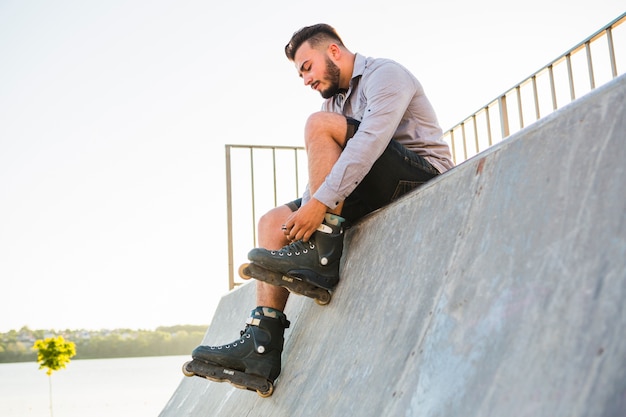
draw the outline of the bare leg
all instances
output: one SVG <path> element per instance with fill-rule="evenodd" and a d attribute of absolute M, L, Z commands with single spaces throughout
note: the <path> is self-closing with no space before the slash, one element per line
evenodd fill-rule
<path fill-rule="evenodd" d="M 310 116 L 305 127 L 305 141 L 307 153 L 309 170 L 309 187 L 312 194 L 319 188 L 339 157 L 346 143 L 347 123 L 345 117 L 339 114 L 327 112 L 319 112 Z M 289 243 L 289 239 L 284 233 L 281 228 L 292 214 L 291 208 L 284 206 L 279 206 L 265 214 L 261 219 L 258 226 L 259 246 L 268 250 L 278 250 Z M 257 305 L 284 311 L 290 292 L 284 288 L 267 284 L 260 281 L 257 284 Z M 342 203 L 333 210 L 327 209 L 336 214 L 341 214 Z"/>
<path fill-rule="evenodd" d="M 337 113 L 319 112 L 311 115 L 307 121 L 305 129 L 305 141 L 308 160 L 309 178 L 309 187 L 312 194 L 319 188 L 340 156 L 346 142 L 347 123 L 345 117 Z M 327 210 L 336 214 L 340 214 L 342 204 L 336 208 Z"/>
<path fill-rule="evenodd" d="M 281 228 L 287 218 L 292 212 L 289 207 L 284 205 L 275 208 L 266 213 L 260 220 L 258 226 L 259 246 L 269 250 L 276 250 L 281 248 L 289 243 Z M 269 307 L 280 311 L 284 311 L 289 294 L 288 290 L 284 288 L 268 284 L 261 281 L 257 281 L 257 306 Z"/>

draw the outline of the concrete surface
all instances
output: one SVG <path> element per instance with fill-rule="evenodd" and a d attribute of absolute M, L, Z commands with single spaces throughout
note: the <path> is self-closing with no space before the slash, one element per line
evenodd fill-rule
<path fill-rule="evenodd" d="M 292 296 L 286 312 L 291 322 L 283 355 L 283 371 L 273 396 L 264 400 L 254 393 L 197 378 L 184 378 L 160 415 L 164 417 L 205 416 L 626 416 L 626 155 L 626 77 L 621 77 L 547 117 L 364 220 L 347 233 L 340 283 L 329 306 L 321 307 L 308 298 Z M 203 343 L 222 344 L 234 341 L 254 303 L 254 282 L 224 296 Z"/>

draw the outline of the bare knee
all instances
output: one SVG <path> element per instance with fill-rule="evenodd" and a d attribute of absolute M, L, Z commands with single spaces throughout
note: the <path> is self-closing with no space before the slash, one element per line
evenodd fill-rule
<path fill-rule="evenodd" d="M 261 234 L 270 233 L 275 230 L 280 230 L 281 226 L 284 222 L 281 215 L 279 210 L 278 212 L 276 208 L 269 211 L 260 217 L 258 224 L 258 233 Z"/>
<path fill-rule="evenodd" d="M 275 208 L 269 211 L 260 217 L 257 228 L 258 234 L 259 246 L 270 250 L 279 249 L 286 244 L 288 240 L 281 229 L 282 226 L 286 221 L 288 217 L 292 212 L 290 208 L 284 205 Z"/>
<path fill-rule="evenodd" d="M 330 144 L 334 142 L 342 147 L 345 145 L 345 141 L 347 130 L 347 122 L 345 117 L 341 114 L 329 112 L 317 112 L 310 115 L 307 120 L 305 126 L 305 140 L 307 147 L 313 144 L 321 143 L 325 142 Z"/>

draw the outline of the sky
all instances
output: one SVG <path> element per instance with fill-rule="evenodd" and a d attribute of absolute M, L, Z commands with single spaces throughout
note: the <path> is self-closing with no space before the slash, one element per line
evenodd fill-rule
<path fill-rule="evenodd" d="M 491 0 L 455 1 L 322 1 L 302 3 L 293 0 L 221 2 L 197 1 L 22 1 L 0 0 L 0 333 L 27 326 L 33 329 L 80 329 L 123 328 L 146 329 L 179 324 L 209 324 L 220 298 L 228 292 L 224 148 L 226 144 L 302 146 L 303 121 L 322 104 L 319 94 L 304 87 L 292 64 L 284 57 L 283 49 L 293 32 L 303 26 L 323 22 L 335 26 L 349 50 L 369 56 L 391 58 L 409 68 L 423 84 L 445 130 L 625 12 L 622 0 L 514 1 Z M 242 309 L 242 324 L 253 305 Z"/>

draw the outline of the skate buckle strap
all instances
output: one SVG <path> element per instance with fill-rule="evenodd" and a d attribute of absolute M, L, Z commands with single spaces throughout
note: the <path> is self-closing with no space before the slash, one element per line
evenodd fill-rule
<path fill-rule="evenodd" d="M 322 223 L 316 230 L 327 234 L 332 234 L 333 230 L 331 227 Z"/>
<path fill-rule="evenodd" d="M 259 326 L 261 322 L 260 318 L 249 317 L 246 321 L 246 324 L 249 325 L 255 326 Z M 287 318 L 283 316 L 279 318 L 276 319 L 279 320 L 284 328 L 289 328 L 290 326 L 290 321 L 286 319 Z"/>
<path fill-rule="evenodd" d="M 250 317 L 246 320 L 246 324 L 256 326 L 258 327 L 261 321 L 259 318 L 256 318 Z"/>

